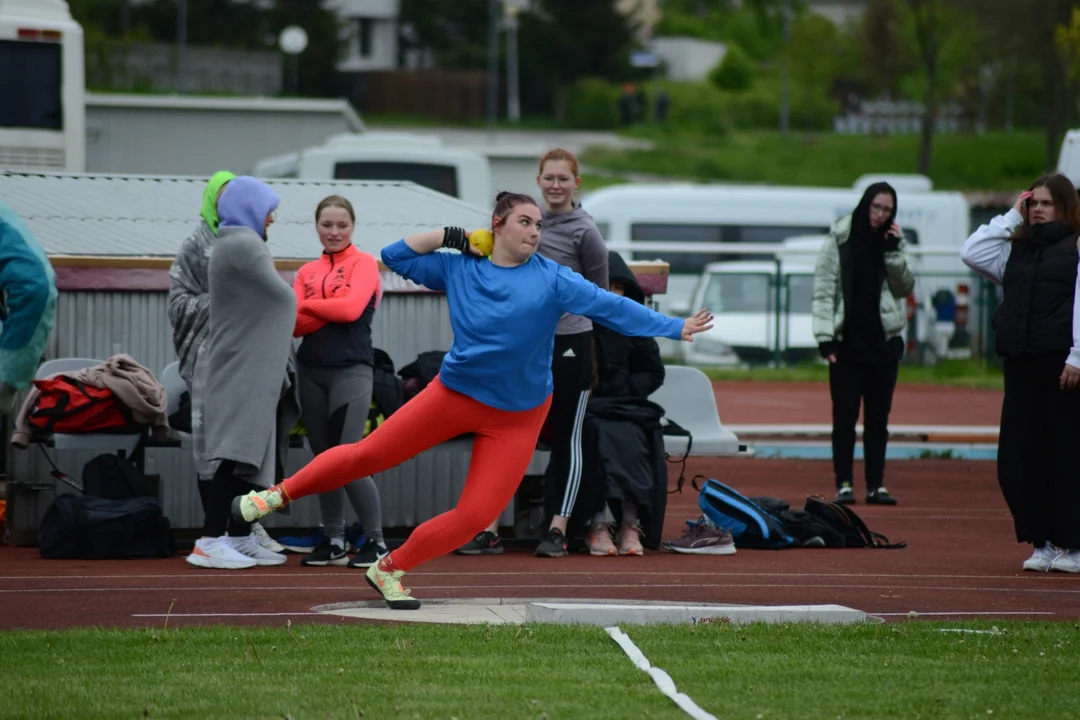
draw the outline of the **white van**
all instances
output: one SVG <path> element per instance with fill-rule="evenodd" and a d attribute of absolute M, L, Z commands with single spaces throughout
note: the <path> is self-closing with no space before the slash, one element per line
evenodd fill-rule
<path fill-rule="evenodd" d="M 600 189 L 583 197 L 583 206 L 592 214 L 606 242 L 632 245 L 638 242 L 727 243 L 779 244 L 791 236 L 826 234 L 835 220 L 853 211 L 862 195 L 862 189 L 732 185 L 666 184 L 625 184 Z M 938 288 L 955 289 L 957 282 L 971 275 L 959 260 L 959 250 L 970 231 L 970 208 L 962 193 L 908 190 L 912 182 L 904 182 L 898 190 L 898 221 L 911 248 L 949 249 L 949 253 L 942 257 L 912 258 L 913 269 L 920 275 L 918 290 L 920 300 L 931 297 Z M 622 252 L 627 259 L 646 260 L 664 259 L 671 265 L 667 295 L 656 298 L 663 312 L 687 312 L 697 282 L 709 263 L 742 260 L 772 260 L 765 256 L 752 257 L 710 252 L 693 253 Z M 871 178 L 863 176 L 858 182 L 864 187 Z M 932 277 L 926 273 L 942 273 L 943 277 Z"/>
<path fill-rule="evenodd" d="M 1080 129 L 1075 129 L 1067 132 L 1063 142 L 1058 161 L 1058 171 L 1067 176 L 1076 187 L 1080 188 Z"/>
<path fill-rule="evenodd" d="M 494 195 L 490 165 L 482 154 L 466 150 L 445 147 L 438 136 L 412 133 L 380 132 L 366 132 L 357 134 L 347 133 L 330 137 L 324 145 L 308 148 L 302 151 L 264 159 L 253 166 L 252 175 L 263 178 L 344 179 L 366 180 L 409 181 L 484 208 L 491 207 Z"/>
<path fill-rule="evenodd" d="M 719 317 L 713 328 L 697 336 L 694 342 L 683 347 L 682 359 L 689 364 L 716 365 L 755 365 L 771 363 L 775 357 L 778 332 L 783 362 L 796 363 L 818 356 L 812 326 L 813 277 L 816 254 L 828 236 L 818 235 L 785 239 L 783 247 L 797 252 L 781 254 L 779 258 L 782 281 L 778 288 L 776 283 L 777 265 L 775 261 L 727 261 L 708 264 L 699 281 L 692 300 L 692 308 L 707 307 Z"/>

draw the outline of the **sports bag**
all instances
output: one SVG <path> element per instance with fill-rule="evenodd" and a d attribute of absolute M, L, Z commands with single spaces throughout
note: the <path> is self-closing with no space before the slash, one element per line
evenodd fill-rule
<path fill-rule="evenodd" d="M 870 530 L 865 523 L 854 511 L 843 505 L 838 504 L 819 495 L 809 495 L 806 500 L 804 511 L 822 520 L 837 532 L 843 539 L 843 548 L 858 548 L 867 547 L 885 549 L 898 549 L 906 547 L 906 542 L 891 543 L 886 536 Z"/>
<path fill-rule="evenodd" d="M 115 395 L 111 389 L 89 386 L 76 379 L 64 376 L 58 376 L 53 378 L 32 381 L 39 394 L 27 415 L 27 422 L 35 432 L 47 434 L 60 433 L 129 432 L 140 427 L 133 419 L 129 410 Z"/>
<path fill-rule="evenodd" d="M 731 533 L 737 547 L 764 549 L 781 549 L 796 546 L 796 541 L 777 517 L 737 491 L 721 482 L 710 478 L 703 478 L 705 482 L 699 494 L 699 506 L 709 521 L 718 527 Z M 696 476 L 693 480 L 696 485 L 697 478 L 703 476 Z"/>

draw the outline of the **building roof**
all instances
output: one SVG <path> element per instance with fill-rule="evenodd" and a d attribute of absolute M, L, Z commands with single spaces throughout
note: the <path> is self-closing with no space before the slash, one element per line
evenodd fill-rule
<path fill-rule="evenodd" d="M 102 93 L 87 93 L 85 100 L 86 108 L 131 108 L 179 111 L 186 110 L 204 110 L 239 111 L 255 113 L 275 112 L 318 113 L 341 115 L 346 126 L 353 132 L 361 132 L 367 129 L 360 116 L 347 100 L 337 99 L 278 98 L 259 96 L 230 97 L 166 94 Z"/>
<path fill-rule="evenodd" d="M 48 254 L 111 257 L 172 257 L 197 226 L 206 179 L 189 177 L 0 173 L 0 196 L 28 225 Z M 326 195 L 338 194 L 350 199 L 358 216 L 353 240 L 358 248 L 375 255 L 385 246 L 410 233 L 449 225 L 470 228 L 481 227 L 490 222 L 490 212 L 409 182 L 291 180 L 266 181 L 283 198 L 269 233 L 269 245 L 276 259 L 311 259 L 321 251 L 314 225 L 314 209 Z"/>

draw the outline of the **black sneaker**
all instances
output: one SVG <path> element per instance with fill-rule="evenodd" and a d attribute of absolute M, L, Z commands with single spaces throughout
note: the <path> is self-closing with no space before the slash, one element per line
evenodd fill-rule
<path fill-rule="evenodd" d="M 874 491 L 868 491 L 866 498 L 866 504 L 891 505 L 896 505 L 898 501 L 890 495 L 887 489 L 882 487 Z"/>
<path fill-rule="evenodd" d="M 376 563 L 390 552 L 383 542 L 377 542 L 366 539 L 356 553 L 353 558 L 348 561 L 348 568 L 367 568 Z"/>
<path fill-rule="evenodd" d="M 845 483 L 838 488 L 835 500 L 836 503 L 842 505 L 853 505 L 857 503 L 853 490 L 850 484 Z"/>
<path fill-rule="evenodd" d="M 505 548 L 501 542 L 501 537 L 496 533 L 485 530 L 479 533 L 469 542 L 454 551 L 457 554 L 463 555 L 502 554 Z"/>
<path fill-rule="evenodd" d="M 550 528 L 544 539 L 537 547 L 535 551 L 535 556 L 540 557 L 563 557 L 568 555 L 567 547 L 568 547 L 567 539 L 563 531 L 557 528 Z"/>
<path fill-rule="evenodd" d="M 301 559 L 301 565 L 308 566 L 316 566 L 320 567 L 332 565 L 343 566 L 348 563 L 348 557 L 344 548 L 333 544 L 328 540 L 325 540 L 314 549 L 312 553 Z"/>

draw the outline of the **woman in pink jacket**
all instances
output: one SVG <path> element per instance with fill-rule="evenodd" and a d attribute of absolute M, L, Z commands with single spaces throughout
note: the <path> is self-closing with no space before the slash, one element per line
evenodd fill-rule
<path fill-rule="evenodd" d="M 323 254 L 299 270 L 294 282 L 298 311 L 294 336 L 303 338 L 298 354 L 302 416 L 311 448 L 316 455 L 338 445 L 355 443 L 363 438 L 372 398 L 374 355 L 371 331 L 372 319 L 382 296 L 379 269 L 374 257 L 357 249 L 351 241 L 355 223 L 355 210 L 346 198 L 334 195 L 321 200 L 314 216 Z M 345 565 L 366 568 L 388 553 L 383 541 L 379 493 L 372 477 L 365 476 L 318 495 L 326 539 L 300 562 L 307 566 Z M 345 550 L 345 499 L 347 495 L 364 528 L 364 542 L 350 561 Z"/>

